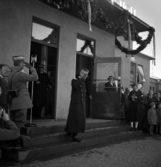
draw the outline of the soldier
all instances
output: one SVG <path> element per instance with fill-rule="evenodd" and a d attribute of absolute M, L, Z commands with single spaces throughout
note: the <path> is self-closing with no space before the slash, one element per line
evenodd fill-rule
<path fill-rule="evenodd" d="M 25 123 L 26 121 L 27 109 L 31 108 L 33 106 L 32 103 L 27 87 L 27 81 L 35 81 L 39 78 L 38 77 L 35 67 L 34 69 L 29 63 L 24 62 L 24 56 L 20 55 L 16 56 L 13 56 L 14 67 L 12 71 L 9 75 L 8 78 L 8 82 L 11 89 L 16 89 L 18 93 L 18 97 L 12 98 L 10 109 L 11 110 L 10 114 L 11 120 L 13 120 L 15 122 Z M 28 68 L 31 74 L 28 74 L 23 72 L 24 66 Z"/>
<path fill-rule="evenodd" d="M 80 140 L 76 138 L 76 135 L 80 132 L 85 132 L 85 128 L 86 112 L 86 86 L 85 81 L 88 76 L 89 70 L 87 69 L 83 69 L 80 71 L 80 75 L 75 79 L 73 79 L 71 84 L 72 86 L 71 100 L 70 104 L 68 117 L 67 122 L 65 129 L 65 130 L 70 136 L 72 141 L 76 142 L 80 142 Z"/>
<path fill-rule="evenodd" d="M 47 97 L 48 89 L 51 89 L 51 85 L 48 74 L 44 72 L 44 65 L 39 65 L 39 70 L 38 72 L 39 80 L 34 83 L 34 94 L 33 98 L 34 110 L 34 114 L 36 118 L 39 118 L 44 116 L 46 107 L 47 107 Z M 43 112 L 44 110 L 44 114 Z"/>

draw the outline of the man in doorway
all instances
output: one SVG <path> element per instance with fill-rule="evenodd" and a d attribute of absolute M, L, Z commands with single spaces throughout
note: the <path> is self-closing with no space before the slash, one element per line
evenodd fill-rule
<path fill-rule="evenodd" d="M 8 113 L 9 104 L 8 97 L 8 90 L 7 92 L 8 88 L 8 84 L 5 77 L 6 72 L 6 68 L 4 64 L 0 64 L 0 87 L 1 91 L 0 96 L 0 106 Z M 2 119 L 0 119 L 0 126 L 1 128 L 5 127 L 5 121 Z"/>
<path fill-rule="evenodd" d="M 48 89 L 51 89 L 51 85 L 48 74 L 44 71 L 45 66 L 41 64 L 40 66 L 39 64 L 39 69 L 38 74 L 39 80 L 34 83 L 34 94 L 33 98 L 34 110 L 34 114 L 35 118 L 40 118 L 45 116 L 46 109 L 47 105 L 47 99 Z"/>
<path fill-rule="evenodd" d="M 108 78 L 108 82 L 106 83 L 105 84 L 105 90 L 108 91 L 116 91 L 116 86 L 113 79 L 113 76 L 109 76 Z"/>
<path fill-rule="evenodd" d="M 13 56 L 14 67 L 12 71 L 9 75 L 8 78 L 8 82 L 11 89 L 16 89 L 18 93 L 18 97 L 12 98 L 11 102 L 10 111 L 11 109 L 10 114 L 11 120 L 19 124 L 23 124 L 26 123 L 27 108 L 28 109 L 32 107 L 32 103 L 27 87 L 27 82 L 30 81 L 35 81 L 39 78 L 38 77 L 35 67 L 34 69 L 29 63 L 24 62 L 24 56 L 20 55 L 17 56 Z M 25 66 L 26 67 L 29 69 L 29 70 L 31 74 L 29 74 L 22 72 Z"/>
<path fill-rule="evenodd" d="M 0 106 L 4 108 L 6 112 L 7 110 L 8 112 L 8 93 L 7 89 L 8 91 L 8 86 L 6 78 L 5 79 L 6 68 L 4 64 L 0 64 L 0 85 L 2 93 L 0 96 Z"/>
<path fill-rule="evenodd" d="M 80 72 L 79 76 L 75 79 L 72 80 L 71 85 L 72 86 L 71 99 L 68 116 L 66 125 L 65 130 L 70 136 L 72 141 L 76 142 L 80 142 L 80 140 L 76 138 L 77 134 L 80 132 L 85 132 L 86 111 L 86 86 L 85 81 L 88 76 L 89 70 L 87 69 L 82 69 Z"/>

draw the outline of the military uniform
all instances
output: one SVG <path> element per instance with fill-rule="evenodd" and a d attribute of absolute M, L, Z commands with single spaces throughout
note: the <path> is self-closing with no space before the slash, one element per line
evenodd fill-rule
<path fill-rule="evenodd" d="M 85 132 L 85 128 L 86 112 L 86 89 L 85 80 L 83 78 L 79 78 L 77 79 L 73 79 L 72 82 L 72 87 L 71 100 L 70 104 L 68 117 L 67 122 L 65 129 L 66 132 L 68 133 L 72 133 Z"/>
<path fill-rule="evenodd" d="M 27 109 L 31 108 L 33 106 L 32 103 L 29 92 L 28 91 L 27 86 L 27 82 L 30 81 L 36 81 L 38 78 L 38 76 L 35 68 L 31 67 L 29 67 L 31 74 L 28 74 L 21 71 L 22 69 L 18 68 L 20 67 L 15 67 L 8 77 L 8 82 L 11 87 L 12 85 L 12 89 L 17 89 L 19 95 L 18 96 L 18 97 L 13 98 L 11 102 L 10 111 L 11 109 L 10 115 L 11 119 L 16 122 L 26 122 L 26 119 Z M 12 80 L 12 84 L 11 86 L 11 82 Z"/>

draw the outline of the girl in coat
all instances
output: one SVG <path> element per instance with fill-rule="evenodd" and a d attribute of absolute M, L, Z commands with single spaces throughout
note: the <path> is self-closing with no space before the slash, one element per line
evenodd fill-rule
<path fill-rule="evenodd" d="M 155 132 L 157 132 L 157 127 L 156 129 L 157 123 L 157 113 L 155 107 L 156 109 L 156 106 L 154 102 L 153 101 L 150 105 L 151 107 L 148 111 L 148 122 L 150 127 L 149 131 L 151 136 L 152 134 L 153 136 L 154 126 L 155 128 Z"/>
<path fill-rule="evenodd" d="M 158 122 L 158 128 L 160 136 L 161 134 L 161 103 L 159 103 L 158 106 L 157 110 L 156 108 L 157 112 Z"/>

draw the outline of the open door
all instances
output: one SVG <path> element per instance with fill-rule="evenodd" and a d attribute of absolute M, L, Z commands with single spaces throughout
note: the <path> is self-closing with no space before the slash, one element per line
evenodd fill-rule
<path fill-rule="evenodd" d="M 119 119 L 120 117 L 120 80 L 117 79 L 121 77 L 121 58 L 119 57 L 111 57 L 107 58 L 95 58 L 94 67 L 94 71 L 93 90 L 93 94 L 92 113 L 92 118 L 101 119 Z M 106 81 L 107 83 L 107 79 L 109 76 L 113 76 L 115 83 L 116 87 L 115 91 L 106 91 L 105 86 Z"/>

